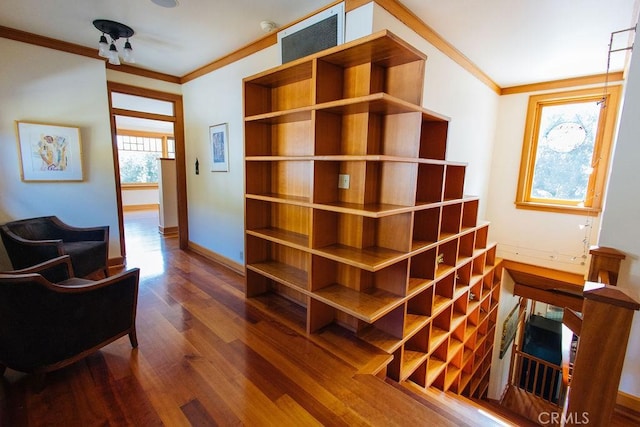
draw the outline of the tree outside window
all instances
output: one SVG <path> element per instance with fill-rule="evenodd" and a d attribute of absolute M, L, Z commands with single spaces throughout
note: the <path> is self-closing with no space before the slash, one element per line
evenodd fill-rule
<path fill-rule="evenodd" d="M 580 213 L 589 212 L 598 212 L 601 206 L 607 167 L 617 114 L 620 86 L 614 86 L 606 89 L 602 88 L 540 95 L 530 97 L 516 204 L 518 208 L 528 208 Z"/>
<path fill-rule="evenodd" d="M 119 131 L 117 139 L 120 173 L 121 185 L 151 184 L 158 184 L 158 164 L 157 159 L 161 157 L 175 158 L 175 141 L 172 136 L 130 131 Z"/>

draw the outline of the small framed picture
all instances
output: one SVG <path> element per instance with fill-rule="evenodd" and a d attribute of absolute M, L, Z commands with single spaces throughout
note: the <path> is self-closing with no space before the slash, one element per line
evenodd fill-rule
<path fill-rule="evenodd" d="M 211 160 L 211 171 L 218 172 L 226 172 L 229 170 L 228 161 L 228 123 L 218 124 L 219 125 L 210 126 L 209 131 L 211 148 L 210 146 Z"/>
<path fill-rule="evenodd" d="M 21 121 L 16 121 L 21 175 L 22 181 L 83 181 L 82 152 L 79 127 Z"/>

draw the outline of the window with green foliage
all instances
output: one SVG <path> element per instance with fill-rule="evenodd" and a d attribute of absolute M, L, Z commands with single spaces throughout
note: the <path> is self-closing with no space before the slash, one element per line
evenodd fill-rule
<path fill-rule="evenodd" d="M 175 142 L 172 136 L 151 134 L 138 132 L 119 132 L 117 139 L 121 185 L 149 184 L 157 184 L 158 180 L 158 158 L 162 157 L 175 158 Z"/>
<path fill-rule="evenodd" d="M 606 175 L 618 106 L 620 87 L 615 86 L 605 89 L 601 88 L 540 95 L 530 97 L 527 119 L 516 205 L 521 208 L 546 209 L 567 212 L 584 213 L 585 210 L 598 211 L 601 206 Z"/>

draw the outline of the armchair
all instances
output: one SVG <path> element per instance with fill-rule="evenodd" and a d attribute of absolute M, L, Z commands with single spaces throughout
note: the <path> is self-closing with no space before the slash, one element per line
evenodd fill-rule
<path fill-rule="evenodd" d="M 139 269 L 135 268 L 100 280 L 94 281 L 73 277 L 73 269 L 69 255 L 65 255 L 26 269 L 0 273 L 0 376 L 7 367 L 18 371 L 40 374 L 64 367 L 85 357 L 128 333 L 132 347 L 137 347 L 135 323 L 139 277 Z"/>
<path fill-rule="evenodd" d="M 22 269 L 65 254 L 70 255 L 75 274 L 79 277 L 85 277 L 91 274 L 102 271 L 106 277 L 108 273 L 109 226 L 89 227 L 73 227 L 66 224 L 54 216 L 41 217 L 13 221 L 0 226 L 0 234 L 6 250 L 14 269 Z"/>

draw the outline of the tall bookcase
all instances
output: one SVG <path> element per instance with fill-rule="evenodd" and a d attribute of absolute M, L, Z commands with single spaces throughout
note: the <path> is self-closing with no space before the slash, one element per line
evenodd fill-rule
<path fill-rule="evenodd" d="M 423 387 L 434 387 L 480 398 L 486 391 L 493 347 L 501 274 L 495 246 L 487 241 L 488 223 L 478 222 L 478 198 L 463 195 L 465 164 L 445 160 L 448 118 L 421 107 L 426 56 L 386 30 L 284 65 L 244 79 L 246 197 L 246 296 L 292 300 L 306 311 L 306 331 L 312 333 L 335 322 L 373 345 L 395 356 L 386 368 L 386 375 L 398 381 L 411 381 Z"/>

